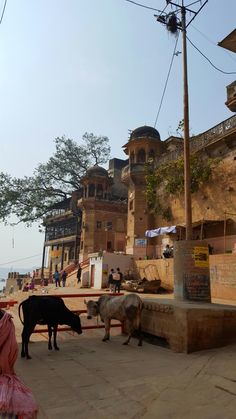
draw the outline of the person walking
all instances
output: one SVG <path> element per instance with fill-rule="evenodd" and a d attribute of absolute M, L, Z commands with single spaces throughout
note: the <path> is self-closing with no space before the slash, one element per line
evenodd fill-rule
<path fill-rule="evenodd" d="M 79 284 L 81 281 L 81 277 L 82 269 L 80 263 L 78 268 L 77 275 L 77 283 Z"/>
<path fill-rule="evenodd" d="M 60 288 L 60 275 L 57 269 L 57 267 L 54 273 L 53 278 L 54 278 L 56 287 L 57 287 L 59 286 Z"/>
<path fill-rule="evenodd" d="M 66 282 L 67 276 L 68 275 L 66 271 L 64 270 L 62 274 L 62 286 L 65 287 L 66 286 Z"/>
<path fill-rule="evenodd" d="M 114 274 L 114 270 L 115 269 L 111 268 L 108 278 L 108 286 L 110 290 L 110 292 L 114 292 L 114 280 L 113 276 Z"/>
<path fill-rule="evenodd" d="M 120 293 L 121 285 L 123 277 L 123 274 L 121 272 L 119 266 L 116 270 L 116 272 L 115 277 L 116 275 L 115 284 L 115 292 L 114 290 L 115 294 L 117 290 L 118 293 Z"/>

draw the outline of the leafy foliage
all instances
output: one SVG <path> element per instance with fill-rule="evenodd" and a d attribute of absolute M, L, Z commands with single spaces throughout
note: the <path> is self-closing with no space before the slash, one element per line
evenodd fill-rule
<path fill-rule="evenodd" d="M 87 169 L 95 164 L 105 164 L 109 158 L 110 154 L 109 138 L 105 137 L 97 136 L 91 133 L 85 133 L 82 139 L 84 144 L 80 145 L 73 140 L 63 137 L 55 139 L 55 146 L 56 150 L 52 157 L 50 157 L 47 163 L 38 165 L 31 177 L 16 178 L 12 177 L 8 174 L 0 173 L 0 220 L 7 222 L 13 214 L 18 218 L 19 222 L 23 222 L 29 225 L 33 222 L 41 219 L 54 204 L 63 200 L 71 196 L 73 191 L 80 189 L 81 178 L 85 175 Z"/>
<path fill-rule="evenodd" d="M 170 208 L 163 209 L 157 195 L 157 190 L 162 190 L 163 195 L 170 195 L 168 194 L 177 195 L 183 193 L 184 189 L 184 159 L 182 157 L 177 160 L 168 162 L 170 163 L 160 165 L 154 172 L 151 167 L 147 168 L 146 183 L 146 193 L 149 206 L 162 215 L 164 219 L 171 218 Z M 212 172 L 212 168 L 216 161 L 211 159 L 201 160 L 197 154 L 192 154 L 190 157 L 191 183 L 191 193 L 197 192 L 202 185 L 209 180 Z"/>

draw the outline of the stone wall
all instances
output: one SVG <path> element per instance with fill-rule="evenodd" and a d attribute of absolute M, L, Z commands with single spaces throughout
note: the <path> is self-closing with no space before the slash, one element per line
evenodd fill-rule
<path fill-rule="evenodd" d="M 214 298 L 229 299 L 236 300 L 236 254 L 222 254 L 218 255 L 210 255 L 210 270 L 211 290 L 213 299 Z"/>
<path fill-rule="evenodd" d="M 151 260 L 137 260 L 134 262 L 136 271 L 138 275 L 141 279 L 145 277 L 149 280 L 161 279 L 161 285 L 165 288 L 171 290 L 173 289 L 174 278 L 173 275 L 173 259 L 155 259 Z"/>
<path fill-rule="evenodd" d="M 209 259 L 210 261 L 210 272 L 211 294 L 212 298 L 218 298 L 223 299 L 236 300 L 236 253 L 232 254 L 226 254 L 210 255 Z M 173 277 L 173 259 L 158 259 L 154 260 L 136 260 L 135 263 L 136 271 L 140 278 L 145 277 L 150 280 L 155 279 L 161 279 L 162 283 L 160 284 L 167 289 L 173 289 L 174 278 Z"/>

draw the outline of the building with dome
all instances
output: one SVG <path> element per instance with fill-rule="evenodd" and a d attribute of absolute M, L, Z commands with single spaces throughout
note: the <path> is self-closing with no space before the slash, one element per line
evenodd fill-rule
<path fill-rule="evenodd" d="M 171 136 L 163 141 L 157 129 L 144 125 L 131 131 L 128 140 L 123 147 L 127 160 L 114 158 L 110 160 L 108 169 L 96 165 L 88 169 L 86 174 L 81 181 L 81 189 L 73 194 L 72 198 L 57 205 L 44 221 L 46 231 L 45 236 L 43 265 L 46 264 L 46 249 L 48 249 L 48 268 L 51 273 L 56 268 L 61 270 L 75 262 L 88 260 L 89 255 L 105 252 L 127 254 L 135 260 L 147 258 L 152 259 L 161 259 L 163 252 L 163 247 L 176 239 L 185 239 L 184 203 L 183 194 L 170 193 L 164 196 L 162 188 L 166 180 L 154 190 L 160 205 L 159 211 L 150 209 L 146 195 L 147 187 L 146 178 L 148 170 L 154 173 L 159 166 L 168 164 L 183 156 L 183 141 L 181 137 Z M 208 182 L 204 182 L 196 193 L 192 193 L 193 239 L 207 239 L 216 254 L 234 251 L 236 240 L 236 199 L 235 184 L 236 168 L 235 164 L 236 136 L 236 114 L 204 132 L 190 138 L 190 152 L 198 156 L 199 160 L 215 159 L 217 163 Z M 145 234 L 147 230 L 173 225 L 179 227 L 176 236 L 170 235 L 153 238 L 147 238 Z"/>
<path fill-rule="evenodd" d="M 87 260 L 89 254 L 106 251 L 111 252 L 124 253 L 126 245 L 127 207 L 127 188 L 121 181 L 121 171 L 127 164 L 126 160 L 114 158 L 109 161 L 109 166 L 108 170 L 100 166 L 96 165 L 88 169 L 86 174 L 81 181 L 81 186 L 80 190 L 73 193 L 71 198 L 65 200 L 54 205 L 47 215 L 44 220 L 45 232 L 45 238 L 43 251 L 42 272 L 42 276 L 50 276 L 57 269 L 60 271 L 65 269 L 69 272 L 72 271 L 79 262 Z"/>
<path fill-rule="evenodd" d="M 88 170 L 81 182 L 82 190 L 82 195 L 77 204 L 82 214 L 80 249 L 80 254 L 79 259 L 82 261 L 88 258 L 88 254 L 105 251 L 110 252 L 125 252 L 126 238 L 127 210 L 127 189 L 123 187 L 120 179 L 121 169 L 127 163 L 119 159 L 112 159 L 109 163 L 109 169 L 108 171 L 101 167 L 96 165 Z"/>

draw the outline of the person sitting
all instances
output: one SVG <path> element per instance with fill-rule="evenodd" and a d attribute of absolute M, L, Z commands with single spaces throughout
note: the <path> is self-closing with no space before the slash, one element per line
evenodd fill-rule
<path fill-rule="evenodd" d="M 164 248 L 163 254 L 164 258 L 172 258 L 173 256 L 173 248 L 170 247 L 169 244 L 167 244 L 165 250 Z"/>

